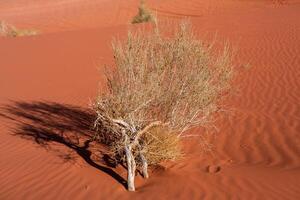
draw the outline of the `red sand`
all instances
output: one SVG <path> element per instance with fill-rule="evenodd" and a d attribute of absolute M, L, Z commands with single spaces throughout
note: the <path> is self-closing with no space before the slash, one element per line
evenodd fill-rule
<path fill-rule="evenodd" d="M 300 1 L 214 0 L 201 1 L 167 0 L 163 1 L 155 0 L 148 1 L 151 8 L 158 11 L 158 15 L 178 18 L 186 15 L 191 17 L 192 22 L 201 34 L 218 33 L 218 37 L 227 39 L 238 48 L 238 62 L 245 63 L 249 62 L 251 67 L 238 77 L 239 93 L 228 100 L 228 105 L 235 109 L 228 115 L 221 116 L 217 122 L 219 130 L 214 140 L 214 151 L 208 154 L 201 153 L 201 145 L 197 142 L 185 141 L 186 158 L 175 164 L 169 164 L 152 171 L 149 181 L 137 178 L 137 192 L 131 194 L 126 191 L 122 182 L 126 175 L 126 171 L 120 167 L 111 168 L 98 159 L 100 152 L 93 153 L 89 161 L 89 150 L 93 149 L 92 143 L 88 149 L 80 138 L 76 145 L 76 134 L 89 134 L 88 123 L 91 116 L 73 106 L 87 108 L 90 100 L 95 96 L 101 77 L 99 66 L 112 63 L 110 44 L 112 37 L 124 35 L 130 26 L 128 22 L 136 12 L 137 1 L 107 0 L 17 0 L 13 1 L 5 0 L 0 2 L 0 19 L 5 20 L 19 27 L 31 27 L 40 30 L 43 34 L 31 37 L 13 38 L 0 38 L 0 117 L 1 121 L 0 160 L 0 199 L 128 199 L 132 198 L 157 199 L 300 199 L 300 143 L 299 139 L 300 121 Z M 27 140 L 19 137 L 24 135 L 40 138 L 35 140 L 31 137 Z"/>

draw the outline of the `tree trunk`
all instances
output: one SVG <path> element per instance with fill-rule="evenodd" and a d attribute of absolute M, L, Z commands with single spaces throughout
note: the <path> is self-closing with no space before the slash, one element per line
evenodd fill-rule
<path fill-rule="evenodd" d="M 142 173 L 144 178 L 149 178 L 148 171 L 148 164 L 146 159 L 143 154 L 140 154 L 140 156 L 142 163 Z"/>
<path fill-rule="evenodd" d="M 127 168 L 128 172 L 127 179 L 127 186 L 129 191 L 135 191 L 135 187 L 134 183 L 136 167 L 135 159 L 134 158 L 131 150 L 131 146 L 129 145 L 128 144 L 125 148 L 126 157 L 127 161 Z"/>
<path fill-rule="evenodd" d="M 135 191 L 135 186 L 134 181 L 135 177 L 136 165 L 135 159 L 133 155 L 132 150 L 137 145 L 139 145 L 139 141 L 140 137 L 150 129 L 153 127 L 158 126 L 162 124 L 160 121 L 153 122 L 140 131 L 136 133 L 135 137 L 133 141 L 130 141 L 129 137 L 126 133 L 126 128 L 132 131 L 132 132 L 136 132 L 136 130 L 134 126 L 133 128 L 125 122 L 121 120 L 113 120 L 113 122 L 117 124 L 122 126 L 122 134 L 124 138 L 125 148 L 125 153 L 127 165 L 127 172 L 128 170 L 127 179 L 127 186 L 129 191 Z M 149 177 L 148 172 L 148 164 L 146 158 L 140 152 L 140 156 L 142 163 L 142 173 L 144 178 L 148 178 Z"/>

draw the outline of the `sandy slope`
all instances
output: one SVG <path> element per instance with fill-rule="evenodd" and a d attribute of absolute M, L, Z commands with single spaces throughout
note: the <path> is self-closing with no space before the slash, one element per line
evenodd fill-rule
<path fill-rule="evenodd" d="M 33 27 L 38 30 L 43 30 L 43 32 L 54 32 L 58 30 L 75 30 L 85 28 L 104 27 L 122 25 L 126 24 L 132 17 L 130 14 L 136 11 L 138 3 L 136 0 L 81 0 L 42 0 L 5 0 L 0 2 L 0 19 L 3 19 L 18 26 Z"/>
<path fill-rule="evenodd" d="M 125 170 L 120 167 L 112 168 L 101 158 L 103 154 L 96 145 L 85 140 L 91 134 L 89 123 L 93 117 L 87 108 L 90 98 L 94 97 L 101 78 L 99 66 L 112 63 L 110 43 L 113 36 L 124 35 L 128 27 L 128 22 L 135 13 L 137 1 L 105 0 L 55 0 L 51 1 L 14 0 L 0 2 L 0 18 L 24 27 L 35 27 L 47 34 L 25 38 L 0 38 L 0 126 L 1 130 L 0 149 L 0 199 L 127 199 L 131 198 L 160 199 L 300 199 L 300 193 L 300 143 L 299 139 L 300 125 L 300 20 L 300 2 L 296 1 L 246 1 L 224 1 L 218 0 L 197 1 L 169 0 L 163 1 L 153 0 L 149 2 L 152 9 L 156 9 L 159 15 L 177 18 L 188 15 L 201 35 L 218 32 L 219 38 L 225 38 L 238 48 L 238 63 L 250 63 L 251 68 L 245 71 L 236 81 L 240 91 L 227 101 L 228 106 L 234 108 L 232 112 L 219 116 L 217 124 L 220 131 L 212 139 L 214 146 L 213 152 L 203 154 L 199 142 L 185 141 L 184 146 L 188 157 L 176 164 L 169 163 L 152 171 L 150 180 L 145 181 L 138 177 L 137 182 L 138 191 L 134 194 L 126 192 L 124 186 Z"/>

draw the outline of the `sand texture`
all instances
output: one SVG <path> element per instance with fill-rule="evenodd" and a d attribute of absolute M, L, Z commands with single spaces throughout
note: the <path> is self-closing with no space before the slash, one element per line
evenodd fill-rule
<path fill-rule="evenodd" d="M 20 27 L 37 29 L 42 33 L 35 36 L 12 38 L 0 37 L 0 196 L 0 200 L 105 199 L 263 199 L 293 200 L 300 199 L 300 1 L 236 0 L 148 0 L 149 7 L 157 12 L 158 17 L 176 19 L 189 16 L 199 35 L 212 35 L 217 33 L 219 39 L 227 40 L 236 48 L 237 64 L 243 64 L 245 70 L 236 78 L 235 83 L 238 89 L 225 103 L 231 111 L 218 116 L 215 123 L 220 131 L 208 137 L 213 145 L 212 152 L 204 153 L 200 142 L 188 140 L 184 141 L 185 158 L 176 163 L 167 163 L 150 171 L 150 178 L 146 181 L 138 176 L 136 182 L 137 191 L 133 194 L 126 191 L 126 170 L 119 166 L 115 167 L 110 165 L 101 147 L 86 140 L 92 133 L 90 128 L 94 115 L 89 109 L 89 104 L 95 96 L 103 78 L 101 70 L 104 65 L 112 64 L 111 40 L 115 37 L 123 37 L 131 26 L 130 21 L 137 11 L 138 0 L 1 0 L 0 5 L 0 19 Z"/>

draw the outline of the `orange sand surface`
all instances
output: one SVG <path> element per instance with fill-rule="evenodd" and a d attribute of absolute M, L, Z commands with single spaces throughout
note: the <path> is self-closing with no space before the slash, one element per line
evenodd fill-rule
<path fill-rule="evenodd" d="M 150 171 L 150 179 L 145 181 L 139 175 L 136 181 L 137 191 L 131 194 L 125 190 L 126 170 L 119 166 L 115 167 L 111 166 L 95 144 L 87 142 L 86 138 L 91 134 L 90 124 L 94 117 L 89 108 L 89 104 L 95 97 L 103 76 L 100 69 L 106 64 L 112 64 L 111 40 L 115 37 L 124 36 L 130 26 L 130 20 L 137 13 L 138 0 L 1 0 L 0 5 L 0 19 L 21 28 L 34 28 L 42 33 L 36 36 L 13 38 L 0 38 L 0 200 L 27 199 L 175 199 L 300 199 L 300 18 L 300 1 L 292 0 L 188 0 L 148 0 L 148 6 L 162 18 L 178 19 L 188 16 L 200 35 L 218 34 L 218 38 L 229 40 L 231 44 L 237 48 L 237 63 L 249 63 L 250 67 L 238 76 L 236 81 L 238 92 L 226 101 L 231 111 L 218 117 L 216 123 L 219 130 L 211 139 L 213 143 L 213 152 L 203 153 L 200 142 L 188 140 L 184 142 L 185 158 L 176 163 L 167 163 Z"/>

